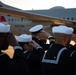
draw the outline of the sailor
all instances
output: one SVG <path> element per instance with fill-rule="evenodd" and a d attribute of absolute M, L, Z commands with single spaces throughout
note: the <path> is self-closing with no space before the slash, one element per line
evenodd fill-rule
<path fill-rule="evenodd" d="M 68 27 L 64 25 L 59 25 L 61 26 L 54 26 L 52 29 L 53 34 L 55 42 L 56 43 L 54 43 L 50 45 L 50 49 L 43 55 L 42 62 L 42 75 L 74 75 L 74 72 L 76 74 L 73 69 L 74 69 L 74 67 L 75 65 L 75 70 L 76 68 L 75 64 L 76 66 L 76 59 L 75 61 L 76 57 L 76 52 L 73 51 L 67 48 L 70 42 L 72 34 L 73 34 L 74 29 L 70 27 Z M 74 56 L 73 54 L 74 52 Z M 74 65 L 73 64 L 74 62 Z"/>
<path fill-rule="evenodd" d="M 27 60 L 30 72 L 29 71 L 30 75 L 40 75 L 41 73 L 41 63 L 42 57 L 44 53 L 44 51 L 41 46 L 34 41 L 32 39 L 32 35 L 25 34 L 21 34 L 21 35 L 16 37 L 17 40 L 20 46 L 22 46 L 22 47 L 24 51 L 24 55 L 26 60 Z"/>
<path fill-rule="evenodd" d="M 39 24 L 37 25 L 36 25 L 28 30 L 30 31 L 28 32 L 31 32 L 33 37 L 33 40 L 39 44 L 39 45 L 43 47 L 44 50 L 47 50 L 48 49 L 50 44 L 46 44 L 45 42 L 42 42 L 42 38 L 45 38 L 46 36 L 46 39 L 51 39 L 51 34 L 50 34 L 47 32 L 43 30 L 43 25 Z"/>
<path fill-rule="evenodd" d="M 6 25 L 2 23 L 0 23 L 0 71 L 1 75 L 11 75 L 12 74 L 13 75 L 18 74 L 22 75 L 23 74 L 28 75 L 29 73 L 29 71 L 25 60 L 23 54 L 22 47 L 20 47 L 16 40 L 14 36 L 10 31 L 10 25 Z M 6 53 L 4 53 L 1 51 L 4 50 L 2 51 L 7 50 L 9 45 L 13 47 L 14 48 L 14 52 L 12 60 Z"/>

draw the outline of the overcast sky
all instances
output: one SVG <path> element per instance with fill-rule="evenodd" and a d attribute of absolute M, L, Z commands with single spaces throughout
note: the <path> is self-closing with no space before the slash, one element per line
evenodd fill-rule
<path fill-rule="evenodd" d="M 12 5 L 11 6 L 25 10 L 29 10 L 34 9 L 32 10 L 37 10 L 40 9 L 38 10 L 43 9 L 49 9 L 55 6 L 62 6 L 66 8 L 76 8 L 76 0 L 0 0 L 2 2 L 8 5 Z"/>

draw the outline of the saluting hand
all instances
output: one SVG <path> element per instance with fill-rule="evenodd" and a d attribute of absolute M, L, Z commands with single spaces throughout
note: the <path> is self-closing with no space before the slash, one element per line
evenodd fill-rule
<path fill-rule="evenodd" d="M 31 41 L 31 45 L 35 48 L 40 45 L 33 40 Z"/>

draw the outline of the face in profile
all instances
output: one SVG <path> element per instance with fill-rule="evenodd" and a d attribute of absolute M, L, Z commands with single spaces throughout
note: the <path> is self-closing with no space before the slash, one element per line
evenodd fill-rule
<path fill-rule="evenodd" d="M 33 50 L 33 45 L 32 47 L 31 42 L 29 42 L 29 43 L 24 45 L 24 47 L 28 52 L 29 50 L 29 52 Z"/>

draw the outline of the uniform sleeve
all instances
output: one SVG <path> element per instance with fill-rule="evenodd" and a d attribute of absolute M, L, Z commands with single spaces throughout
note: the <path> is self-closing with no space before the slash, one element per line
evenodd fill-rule
<path fill-rule="evenodd" d="M 26 59 L 25 60 L 24 54 L 22 49 L 22 47 L 19 46 L 14 46 L 14 49 L 15 51 L 14 51 L 14 54 L 12 60 L 15 61 L 15 63 L 17 63 L 16 65 L 19 66 L 19 69 L 22 71 L 20 73 L 23 72 L 22 75 L 23 73 L 25 74 L 28 75 L 29 72 L 29 69 L 27 65 L 27 62 Z M 21 68 L 21 69 L 20 69 Z M 25 73 L 24 73 L 25 72 Z"/>
<path fill-rule="evenodd" d="M 16 59 L 20 58 L 24 58 L 22 47 L 18 46 L 14 46 L 14 53 L 15 51 L 13 58 L 13 59 L 18 58 Z"/>
<path fill-rule="evenodd" d="M 44 52 L 45 52 L 41 46 L 39 46 L 35 48 L 37 49 L 33 51 L 35 52 L 35 55 L 36 53 L 38 57 L 41 62 Z"/>

